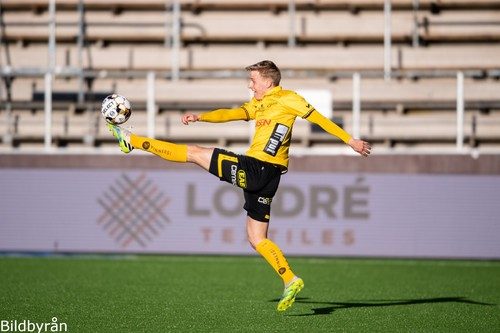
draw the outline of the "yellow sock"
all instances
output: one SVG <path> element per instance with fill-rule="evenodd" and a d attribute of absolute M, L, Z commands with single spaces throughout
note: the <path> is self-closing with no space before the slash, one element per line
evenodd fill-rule
<path fill-rule="evenodd" d="M 179 162 L 187 162 L 187 145 L 181 145 L 153 139 L 145 137 L 142 137 L 131 134 L 130 139 L 131 145 L 135 148 L 141 149 L 152 153 L 162 158 L 170 161 Z"/>
<path fill-rule="evenodd" d="M 257 252 L 262 255 L 283 280 L 285 284 L 288 284 L 295 276 L 290 267 L 287 261 L 279 247 L 269 239 L 263 239 L 256 247 Z"/>

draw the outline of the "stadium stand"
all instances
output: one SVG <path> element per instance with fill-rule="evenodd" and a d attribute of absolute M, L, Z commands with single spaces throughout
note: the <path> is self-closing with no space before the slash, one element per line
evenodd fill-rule
<path fill-rule="evenodd" d="M 500 1 L 486 0 L 392 1 L 391 26 L 391 80 L 384 80 L 384 0 L 309 1 L 296 0 L 294 20 L 289 20 L 289 1 L 203 1 L 180 1 L 180 50 L 174 48 L 171 2 L 158 0 L 134 1 L 86 1 L 58 0 L 56 6 L 56 78 L 53 84 L 53 144 L 60 147 L 99 146 L 111 144 L 112 140 L 104 131 L 98 110 L 100 97 L 116 91 L 133 101 L 134 115 L 130 121 L 136 131 L 146 133 L 147 72 L 156 72 L 155 89 L 157 109 L 155 135 L 175 141 L 227 145 L 245 145 L 251 134 L 251 127 L 246 123 L 225 124 L 218 128 L 203 123 L 186 129 L 178 120 L 182 112 L 198 112 L 220 107 L 235 107 L 249 98 L 243 67 L 263 59 L 274 60 L 283 70 L 283 86 L 292 89 L 321 89 L 330 91 L 333 97 L 333 115 L 348 131 L 352 129 L 353 73 L 361 73 L 361 106 L 360 133 L 362 137 L 389 149 L 397 146 L 454 147 L 456 140 L 457 70 L 465 74 L 464 89 L 465 107 L 464 132 L 466 144 L 471 147 L 500 147 L 500 101 L 498 97 L 500 72 Z M 3 0 L 0 5 L 1 50 L 0 59 L 2 80 L 0 118 L 0 149 L 40 147 L 44 139 L 44 75 L 49 62 L 48 0 Z M 305 122 L 298 122 L 293 139 L 305 147 L 325 144 L 340 145 L 338 141 L 317 132 Z M 178 65 L 180 79 L 172 78 Z"/>

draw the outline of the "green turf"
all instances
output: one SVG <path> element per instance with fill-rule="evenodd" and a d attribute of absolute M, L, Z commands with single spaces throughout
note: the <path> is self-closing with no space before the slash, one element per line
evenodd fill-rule
<path fill-rule="evenodd" d="M 49 322 L 54 316 L 67 324 L 70 332 L 167 332 L 171 331 L 226 332 L 240 331 L 257 332 L 317 332 L 500 332 L 500 262 L 352 259 L 314 259 L 290 258 L 291 265 L 304 279 L 305 287 L 293 307 L 284 313 L 277 313 L 274 308 L 282 290 L 281 282 L 263 260 L 257 257 L 138 256 L 134 257 L 65 257 L 25 258 L 0 257 L 0 320 L 29 320 L 33 322 Z"/>

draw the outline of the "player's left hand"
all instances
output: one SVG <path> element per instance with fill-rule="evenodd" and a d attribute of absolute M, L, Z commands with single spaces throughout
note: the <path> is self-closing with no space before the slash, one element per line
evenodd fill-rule
<path fill-rule="evenodd" d="M 349 146 L 355 151 L 361 155 L 365 157 L 367 157 L 371 152 L 371 145 L 367 142 L 359 139 L 355 139 L 351 138 L 348 143 Z"/>

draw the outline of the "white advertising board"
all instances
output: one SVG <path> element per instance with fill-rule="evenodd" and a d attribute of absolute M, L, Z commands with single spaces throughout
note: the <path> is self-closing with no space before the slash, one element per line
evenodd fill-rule
<path fill-rule="evenodd" d="M 242 191 L 202 171 L 153 171 L 66 169 L 1 169 L 0 174 L 0 251 L 139 253 L 248 254 L 254 252 L 246 242 Z M 500 177 L 496 176 L 308 173 L 307 173 L 293 172 L 283 176 L 278 194 L 273 202 L 270 236 L 289 255 L 477 258 L 500 258 Z"/>

